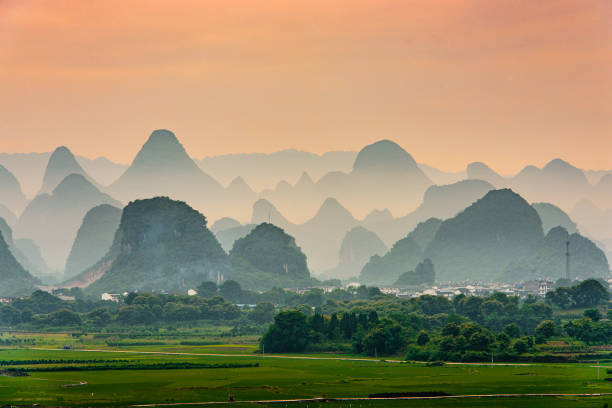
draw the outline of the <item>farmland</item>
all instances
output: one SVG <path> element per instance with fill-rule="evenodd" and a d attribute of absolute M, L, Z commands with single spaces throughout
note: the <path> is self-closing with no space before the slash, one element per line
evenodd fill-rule
<path fill-rule="evenodd" d="M 255 353 L 256 347 L 252 344 L 220 344 L 198 345 L 164 344 L 111 347 L 105 344 L 75 343 L 73 350 L 63 350 L 58 345 L 71 339 L 69 335 L 55 334 L 51 335 L 29 334 L 38 338 L 37 346 L 0 349 L 2 368 L 10 367 L 26 369 L 36 367 L 27 377 L 0 376 L 0 400 L 7 404 L 67 406 L 79 405 L 96 406 L 125 406 L 142 404 L 227 401 L 230 394 L 238 401 L 298 399 L 307 399 L 315 397 L 340 398 L 366 397 L 375 393 L 427 392 L 444 393 L 449 395 L 494 394 L 588 394 L 612 392 L 612 383 L 605 380 L 606 368 L 598 369 L 589 364 L 483 365 L 400 363 L 401 358 L 390 358 L 386 361 L 345 355 L 263 355 Z M 546 397 L 443 399 L 403 401 L 345 401 L 329 402 L 324 406 L 361 407 L 406 406 L 545 406 L 554 401 L 554 406 L 604 406 L 612 397 L 574 397 Z M 42 367 L 54 368 L 63 365 L 78 367 L 71 371 L 40 371 Z M 163 369 L 164 364 L 205 367 L 206 368 Z M 312 406 L 320 403 L 284 403 L 292 407 Z M 108 369 L 108 365 L 127 365 L 129 369 Z M 49 344 L 41 344 L 41 339 L 47 339 Z M 96 364 L 106 369 L 95 370 Z"/>

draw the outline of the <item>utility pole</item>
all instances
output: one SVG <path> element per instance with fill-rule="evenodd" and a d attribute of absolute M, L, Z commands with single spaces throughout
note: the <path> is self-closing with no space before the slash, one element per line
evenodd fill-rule
<path fill-rule="evenodd" d="M 569 250 L 570 243 L 568 239 L 566 242 L 566 279 L 569 281 L 571 279 L 570 274 L 570 248 Z"/>

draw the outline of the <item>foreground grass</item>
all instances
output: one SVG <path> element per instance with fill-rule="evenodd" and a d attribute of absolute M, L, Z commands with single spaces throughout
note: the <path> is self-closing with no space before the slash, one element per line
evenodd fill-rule
<path fill-rule="evenodd" d="M 25 349 L 0 350 L 0 360 L 67 359 L 112 359 L 149 363 L 169 361 L 215 364 L 232 363 L 259 363 L 260 367 L 234 368 L 162 370 L 128 370 L 49 372 L 33 372 L 30 377 L 0 377 L 0 401 L 6 404 L 77 405 L 98 406 L 211 401 L 227 401 L 229 394 L 233 394 L 236 400 L 271 400 L 322 397 L 366 397 L 371 393 L 440 391 L 451 395 L 518 393 L 612 393 L 612 383 L 604 381 L 605 369 L 600 369 L 600 380 L 597 379 L 597 369 L 585 364 L 560 364 L 525 366 L 456 366 L 428 367 L 422 364 L 402 364 L 385 362 L 263 358 L 237 346 L 197 346 L 198 351 L 242 350 L 226 354 L 242 354 L 238 356 L 200 356 L 78 351 L 49 351 Z M 469 400 L 456 400 L 337 402 L 325 403 L 324 407 L 453 406 L 548 406 L 552 404 L 557 407 L 601 406 L 612 398 L 517 398 Z M 158 347 L 156 351 L 169 352 L 168 347 Z M 64 387 L 81 382 L 88 383 L 82 386 Z M 290 404 L 290 406 L 318 406 L 311 404 Z"/>

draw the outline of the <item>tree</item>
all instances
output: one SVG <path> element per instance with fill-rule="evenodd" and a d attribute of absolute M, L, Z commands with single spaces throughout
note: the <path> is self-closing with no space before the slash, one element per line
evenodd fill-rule
<path fill-rule="evenodd" d="M 475 296 L 468 296 L 470 297 L 465 297 L 460 300 L 457 305 L 457 312 L 462 315 L 465 316 L 474 321 L 480 321 L 481 313 L 481 306 L 483 302 L 483 298 Z"/>
<path fill-rule="evenodd" d="M 198 295 L 205 298 L 210 298 L 214 297 L 217 293 L 218 288 L 216 283 L 211 281 L 203 281 L 197 288 Z"/>
<path fill-rule="evenodd" d="M 242 289 L 239 283 L 233 280 L 227 280 L 219 287 L 219 291 L 222 296 L 229 301 L 234 302 L 239 302 L 242 296 Z"/>
<path fill-rule="evenodd" d="M 75 326 L 81 324 L 81 318 L 79 314 L 67 309 L 62 309 L 57 311 L 53 312 L 48 315 L 47 320 L 48 324 L 54 326 Z"/>
<path fill-rule="evenodd" d="M 93 310 L 86 315 L 87 319 L 94 325 L 99 327 L 100 326 L 104 326 L 108 324 L 111 320 L 111 315 L 109 311 L 106 307 L 102 307 Z"/>
<path fill-rule="evenodd" d="M 371 356 L 392 354 L 399 350 L 403 344 L 403 339 L 401 335 L 401 327 L 387 320 L 383 320 L 381 323 L 371 328 L 365 336 L 362 342 L 364 351 Z"/>
<path fill-rule="evenodd" d="M 513 346 L 514 351 L 520 354 L 524 353 L 528 350 L 528 346 L 526 342 L 521 339 L 517 339 L 519 340 L 516 340 Z"/>
<path fill-rule="evenodd" d="M 484 351 L 488 350 L 489 346 L 492 342 L 492 336 L 488 333 L 484 331 L 476 332 L 469 337 L 469 345 L 470 349 L 475 350 Z"/>
<path fill-rule="evenodd" d="M 128 305 L 131 305 L 133 301 L 138 295 L 138 294 L 134 292 L 130 292 L 125 298 L 124 303 Z"/>
<path fill-rule="evenodd" d="M 578 285 L 573 288 L 573 297 L 577 307 L 595 307 L 608 301 L 609 295 L 607 290 L 600 282 L 595 279 L 589 279 L 584 281 L 583 281 Z"/>
<path fill-rule="evenodd" d="M 507 324 L 503 329 L 503 332 L 506 334 L 511 338 L 517 338 L 519 337 L 521 332 L 519 326 L 515 323 L 509 323 L 511 324 Z"/>
<path fill-rule="evenodd" d="M 553 336 L 554 336 L 556 330 L 554 322 L 551 320 L 547 320 L 543 321 L 536 327 L 535 332 L 536 336 L 545 339 L 547 339 Z"/>
<path fill-rule="evenodd" d="M 11 305 L 6 305 L 1 307 L 0 308 L 0 323 L 7 325 L 11 325 L 19 323 L 21 319 L 21 315 L 18 309 L 17 309 Z"/>
<path fill-rule="evenodd" d="M 454 337 L 459 335 L 461 331 L 460 326 L 454 323 L 447 323 L 443 328 L 441 332 L 442 336 L 450 336 Z"/>
<path fill-rule="evenodd" d="M 274 322 L 268 329 L 261 341 L 261 347 L 270 352 L 299 352 L 305 350 L 308 344 L 308 327 L 306 323 L 306 316 L 298 311 L 285 311 L 280 313 L 274 318 Z"/>
<path fill-rule="evenodd" d="M 248 315 L 249 319 L 257 323 L 262 324 L 272 321 L 274 319 L 275 309 L 273 304 L 268 302 L 259 302 L 257 306 L 250 311 Z"/>
<path fill-rule="evenodd" d="M 573 303 L 573 292 L 571 288 L 565 287 L 560 287 L 555 290 L 548 292 L 545 297 L 546 301 L 551 304 L 555 305 L 563 309 L 567 309 L 571 307 Z"/>
<path fill-rule="evenodd" d="M 592 321 L 596 322 L 600 320 L 602 316 L 599 310 L 594 308 L 590 309 L 588 309 L 584 311 L 584 316 L 591 319 Z"/>
<path fill-rule="evenodd" d="M 417 339 L 417 343 L 419 346 L 423 346 L 429 342 L 430 340 L 429 336 L 426 331 L 422 331 L 418 334 Z"/>

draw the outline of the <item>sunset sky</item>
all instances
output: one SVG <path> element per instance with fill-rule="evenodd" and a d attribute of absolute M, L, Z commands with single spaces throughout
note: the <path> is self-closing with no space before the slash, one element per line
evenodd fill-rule
<path fill-rule="evenodd" d="M 394 139 L 419 161 L 447 170 L 460 170 L 469 162 L 481 159 L 505 174 L 516 172 L 526 164 L 541 165 L 558 156 L 584 168 L 612 168 L 612 0 L 396 0 L 354 0 L 80 1 L 0 0 L 0 152 L 48 151 L 61 144 L 86 157 L 105 156 L 120 162 L 129 162 L 154 128 L 173 129 L 193 157 L 230 153 L 271 152 L 291 147 L 320 153 L 330 150 L 356 150 L 380 138 Z"/>

